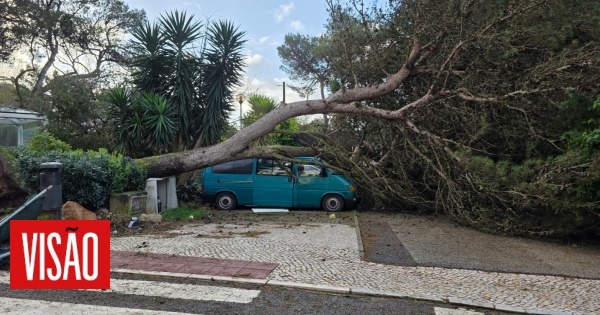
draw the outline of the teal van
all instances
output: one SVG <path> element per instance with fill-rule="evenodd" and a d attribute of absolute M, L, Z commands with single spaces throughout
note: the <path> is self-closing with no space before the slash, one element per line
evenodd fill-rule
<path fill-rule="evenodd" d="M 206 168 L 202 177 L 201 197 L 204 202 L 215 205 L 218 209 L 227 210 L 235 209 L 239 205 L 246 206 L 300 208 L 322 208 L 327 211 L 339 211 L 345 209 L 350 210 L 355 208 L 359 201 L 355 186 L 344 175 L 323 167 L 301 163 L 290 163 L 272 159 L 252 158 L 232 161 Z M 295 158 L 301 161 L 319 161 L 315 158 L 308 157 Z"/>

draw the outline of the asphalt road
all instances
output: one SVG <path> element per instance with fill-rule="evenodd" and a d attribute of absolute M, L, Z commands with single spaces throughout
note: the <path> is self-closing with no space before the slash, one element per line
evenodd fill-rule
<path fill-rule="evenodd" d="M 77 313 L 94 314 L 113 313 L 148 314 L 165 314 L 165 312 L 178 312 L 192 314 L 359 314 L 363 315 L 398 314 L 482 314 L 495 315 L 508 313 L 485 310 L 470 310 L 470 312 L 455 312 L 456 307 L 448 305 L 395 298 L 388 298 L 320 293 L 279 287 L 204 281 L 200 280 L 113 273 L 111 278 L 121 281 L 149 281 L 156 282 L 157 287 L 167 288 L 173 286 L 185 285 L 197 293 L 202 288 L 209 288 L 213 291 L 229 289 L 244 291 L 240 293 L 228 294 L 240 297 L 245 292 L 256 293 L 249 303 L 204 300 L 192 298 L 192 292 L 176 298 L 177 292 L 162 291 L 155 295 L 151 290 L 133 289 L 129 292 L 75 291 L 65 290 L 33 291 L 10 290 L 7 283 L 0 283 L 0 313 L 21 314 L 31 313 L 47 315 Z M 59 302 L 54 308 L 44 305 L 44 301 Z"/>
<path fill-rule="evenodd" d="M 364 212 L 360 214 L 361 233 L 365 250 L 365 259 L 372 262 L 405 266 L 419 266 L 438 267 L 531 274 L 552 275 L 596 279 L 600 279 L 600 269 L 597 264 L 600 254 L 600 245 L 564 243 L 543 240 L 487 234 L 468 227 L 461 226 L 444 216 L 422 216 L 405 214 Z"/>

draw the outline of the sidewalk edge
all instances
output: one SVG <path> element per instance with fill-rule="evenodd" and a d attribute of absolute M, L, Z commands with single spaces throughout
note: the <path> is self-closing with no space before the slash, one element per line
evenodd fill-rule
<path fill-rule="evenodd" d="M 356 231 L 358 246 L 359 255 L 361 260 L 364 260 L 364 249 L 362 241 L 362 237 L 359 224 L 357 212 L 355 209 L 354 211 L 355 229 Z"/>

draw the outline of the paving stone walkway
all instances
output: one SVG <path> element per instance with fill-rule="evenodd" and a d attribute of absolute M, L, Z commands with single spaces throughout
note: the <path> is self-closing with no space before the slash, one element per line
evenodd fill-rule
<path fill-rule="evenodd" d="M 148 236 L 112 237 L 111 250 L 220 259 L 228 259 L 279 264 L 268 276 L 266 280 L 350 288 L 354 292 L 390 295 L 441 301 L 524 313 L 543 314 L 600 314 L 600 280 L 506 273 L 444 268 L 394 266 L 367 262 L 360 260 L 357 235 L 354 227 L 340 224 L 283 225 L 279 224 L 227 225 L 207 224 L 203 225 L 190 225 L 168 234 Z"/>
<path fill-rule="evenodd" d="M 277 263 L 268 263 L 239 260 L 221 259 L 177 255 L 173 254 L 158 254 L 139 252 L 111 251 L 111 268 L 116 269 L 127 269 L 153 271 L 220 276 L 237 277 L 259 279 L 264 279 L 277 267 Z"/>

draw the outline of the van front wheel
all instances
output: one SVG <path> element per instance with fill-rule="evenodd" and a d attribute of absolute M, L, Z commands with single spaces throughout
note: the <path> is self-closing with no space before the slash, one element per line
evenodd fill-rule
<path fill-rule="evenodd" d="M 224 193 L 219 194 L 216 199 L 216 205 L 217 209 L 224 210 L 232 210 L 236 208 L 237 204 L 236 198 L 233 194 L 228 192 L 224 192 Z"/>
<path fill-rule="evenodd" d="M 322 201 L 322 208 L 326 211 L 334 212 L 341 211 L 344 207 L 344 202 L 342 198 L 338 195 L 336 195 L 330 194 L 325 196 Z"/>

